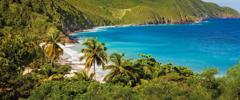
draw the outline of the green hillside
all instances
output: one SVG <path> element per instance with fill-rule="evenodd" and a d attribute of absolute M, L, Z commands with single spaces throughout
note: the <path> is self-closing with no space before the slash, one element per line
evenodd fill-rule
<path fill-rule="evenodd" d="M 203 18 L 216 17 L 234 17 L 238 16 L 238 12 L 230 8 L 224 8 L 212 3 L 207 3 L 200 0 L 68 0 L 69 4 L 71 4 L 89 18 L 95 25 L 116 24 L 137 24 L 160 23 L 179 23 L 192 22 Z M 102 21 L 96 21 L 96 18 L 100 18 L 102 19 L 109 20 L 106 22 L 112 22 L 110 23 L 102 23 Z M 94 18 L 91 17 L 94 16 Z"/>
<path fill-rule="evenodd" d="M 61 29 L 65 32 L 69 31 L 73 31 L 81 29 L 91 28 L 92 24 L 85 18 L 81 12 L 77 10 L 71 5 L 66 2 L 62 0 L 12 0 L 14 1 L 8 0 L 1 0 L 0 8 L 0 29 L 1 31 L 6 33 L 25 32 L 30 33 L 32 32 L 36 34 L 41 34 L 45 33 L 47 27 L 53 25 Z"/>
<path fill-rule="evenodd" d="M 10 33 L 11 31 L 24 32 L 31 32 L 40 34 L 45 33 L 46 28 L 49 25 L 53 25 L 61 29 L 65 33 L 83 29 L 90 28 L 94 26 L 114 25 L 129 24 L 149 24 L 180 23 L 187 23 L 196 21 L 204 18 L 217 17 L 236 17 L 240 14 L 238 12 L 230 8 L 224 8 L 212 3 L 207 3 L 200 0 L 1 0 L 0 5 L 0 31 Z"/>

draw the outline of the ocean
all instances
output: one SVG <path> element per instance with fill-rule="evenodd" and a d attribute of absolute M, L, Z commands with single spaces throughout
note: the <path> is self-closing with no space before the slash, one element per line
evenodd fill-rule
<path fill-rule="evenodd" d="M 171 63 L 175 65 L 189 67 L 195 71 L 201 71 L 208 68 L 214 67 L 219 69 L 219 73 L 222 74 L 226 73 L 229 68 L 237 64 L 240 60 L 240 19 L 209 19 L 203 21 L 199 23 L 187 24 L 176 24 L 156 25 L 134 26 L 110 27 L 103 27 L 95 28 L 86 32 L 79 32 L 71 36 L 80 38 L 80 41 L 84 40 L 89 37 L 96 38 L 100 41 L 105 43 L 108 49 L 108 53 L 110 54 L 114 52 L 124 53 L 128 58 L 139 58 L 139 54 L 146 54 L 151 55 L 155 58 L 160 62 L 164 64 Z M 81 47 L 78 44 L 73 47 L 73 49 L 80 51 Z"/>

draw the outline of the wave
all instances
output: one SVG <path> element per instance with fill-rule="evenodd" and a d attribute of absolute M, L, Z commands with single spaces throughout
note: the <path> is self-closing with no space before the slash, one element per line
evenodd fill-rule
<path fill-rule="evenodd" d="M 137 27 L 152 26 L 167 26 L 172 25 L 170 26 L 179 25 L 184 25 L 182 24 L 146 24 L 142 25 L 132 24 L 128 24 L 124 25 L 116 25 L 102 26 L 93 27 L 92 29 L 87 29 L 82 31 L 85 32 L 95 32 L 106 31 L 108 29 L 117 28 L 132 27 Z M 190 24 L 186 24 L 189 25 L 201 25 L 205 23 L 209 23 L 209 21 L 207 20 L 203 20 L 199 21 L 196 21 Z"/>
<path fill-rule="evenodd" d="M 100 26 L 94 27 L 91 29 L 87 29 L 82 31 L 84 32 L 88 32 L 86 33 L 92 32 L 90 33 L 94 32 L 97 32 L 106 31 L 107 29 L 118 28 L 133 27 L 139 27 L 154 26 L 170 26 L 179 25 L 183 25 L 181 24 L 150 24 L 138 25 L 132 24 L 129 24 L 125 25 L 118 25 L 104 26 Z M 209 23 L 209 21 L 205 20 L 207 21 L 198 21 L 191 24 L 187 24 L 190 25 L 202 25 L 204 23 Z"/>
<path fill-rule="evenodd" d="M 107 29 L 118 28 L 128 27 L 133 26 L 138 26 L 136 25 L 128 24 L 130 25 L 119 25 L 105 26 L 101 26 L 95 27 L 91 29 L 88 29 L 82 31 L 84 32 L 95 32 L 106 31 Z"/>
<path fill-rule="evenodd" d="M 97 32 L 104 31 L 106 29 L 102 27 L 95 27 L 95 28 L 84 30 L 82 31 L 85 32 Z"/>

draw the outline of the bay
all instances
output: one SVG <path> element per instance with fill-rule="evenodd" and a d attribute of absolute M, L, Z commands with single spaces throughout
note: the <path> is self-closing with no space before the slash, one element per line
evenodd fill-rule
<path fill-rule="evenodd" d="M 127 57 L 132 58 L 138 58 L 140 54 L 150 54 L 159 61 L 165 64 L 170 63 L 181 66 L 185 66 L 189 67 L 195 71 L 199 71 L 203 70 L 207 68 L 214 67 L 219 69 L 220 74 L 226 73 L 227 69 L 237 64 L 240 59 L 240 19 L 209 19 L 203 21 L 199 23 L 187 24 L 178 24 L 156 25 L 134 26 L 110 27 L 106 27 L 96 28 L 90 31 L 86 32 L 81 32 L 71 35 L 74 37 L 84 40 L 89 37 L 96 38 L 100 41 L 105 43 L 108 49 L 109 54 L 116 52 L 124 53 Z M 80 51 L 80 45 L 74 45 L 73 49 Z"/>

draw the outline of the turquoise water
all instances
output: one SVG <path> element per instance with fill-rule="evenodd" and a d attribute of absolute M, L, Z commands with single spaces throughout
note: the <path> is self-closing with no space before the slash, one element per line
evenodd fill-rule
<path fill-rule="evenodd" d="M 104 28 L 100 28 L 96 31 L 88 32 L 83 32 L 72 35 L 75 37 L 81 37 L 80 40 L 90 37 L 96 37 L 100 41 L 106 43 L 107 48 L 109 53 L 116 52 L 120 52 L 124 53 L 128 57 L 134 58 L 138 58 L 138 54 L 144 53 L 145 54 L 150 54 L 158 60 L 163 63 L 172 63 L 176 65 L 180 65 L 187 66 L 191 68 L 195 71 L 202 70 L 211 67 L 215 67 L 219 69 L 220 73 L 226 73 L 227 69 L 238 63 L 240 59 L 240 19 L 210 19 L 200 23 L 180 25 L 163 25 L 141 26 L 115 27 Z M 76 45 L 75 49 L 79 49 Z"/>

